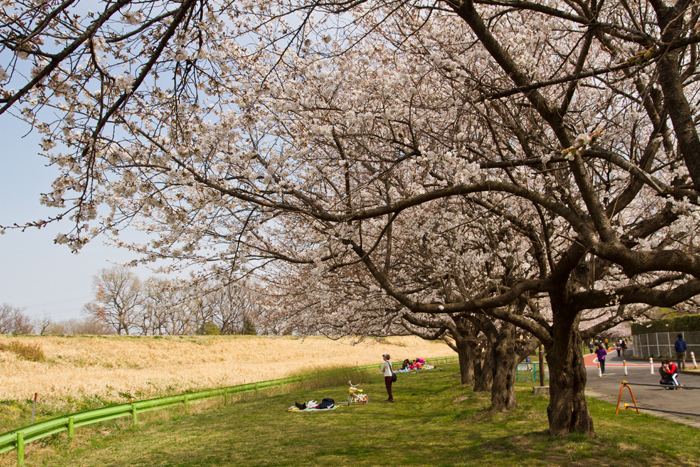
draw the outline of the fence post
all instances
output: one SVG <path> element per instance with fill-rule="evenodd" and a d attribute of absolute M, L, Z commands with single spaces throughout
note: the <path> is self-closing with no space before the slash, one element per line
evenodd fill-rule
<path fill-rule="evenodd" d="M 68 419 L 68 438 L 69 442 L 72 441 L 72 440 L 74 436 L 74 417 L 73 419 L 72 417 Z"/>
<path fill-rule="evenodd" d="M 25 467 L 24 456 L 24 440 L 23 433 L 19 432 L 21 433 L 17 433 L 17 438 L 16 442 L 17 446 L 17 467 Z"/>
<path fill-rule="evenodd" d="M 628 371 L 626 361 L 627 360 L 623 360 L 624 375 L 625 373 L 626 377 L 628 375 Z"/>
<path fill-rule="evenodd" d="M 255 395 L 256 399 L 258 397 L 259 389 L 259 383 L 256 382 L 255 385 Z"/>
<path fill-rule="evenodd" d="M 137 409 L 137 407 L 136 406 L 132 404 L 132 425 L 135 426 L 138 424 Z"/>
<path fill-rule="evenodd" d="M 698 368 L 694 352 L 691 352 L 692 362 L 693 360 L 694 368 L 696 369 Z"/>
<path fill-rule="evenodd" d="M 30 425 L 34 423 L 35 414 L 35 411 L 38 393 L 35 392 L 34 398 L 33 401 L 32 412 Z"/>
<path fill-rule="evenodd" d="M 653 358 L 651 358 L 649 359 L 650 365 L 650 374 L 654 374 Z"/>
<path fill-rule="evenodd" d="M 228 404 L 228 391 L 226 388 L 224 391 L 224 405 L 227 406 Z"/>
<path fill-rule="evenodd" d="M 187 406 L 188 408 L 188 395 L 185 395 L 184 398 L 183 402 L 186 408 Z"/>

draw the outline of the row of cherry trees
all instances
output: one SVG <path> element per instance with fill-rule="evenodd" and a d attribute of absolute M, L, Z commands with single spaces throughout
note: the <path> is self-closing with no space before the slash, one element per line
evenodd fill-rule
<path fill-rule="evenodd" d="M 246 279 L 265 290 L 282 318 L 309 332 L 448 332 L 478 325 L 493 347 L 495 396 L 494 409 L 513 407 L 508 393 L 513 363 L 529 344 L 518 345 L 517 333 L 545 345 L 550 371 L 550 433 L 595 433 L 584 395 L 586 379 L 580 339 L 642 314 L 648 307 L 679 305 L 700 293 L 698 243 L 700 170 L 697 97 L 697 12 L 691 2 L 499 1 L 297 1 L 217 4 L 206 0 L 139 2 L 120 0 L 106 3 L 102 11 L 86 13 L 71 2 L 3 3 L 0 10 L 0 112 L 22 117 L 44 135 L 42 152 L 60 173 L 42 202 L 58 209 L 55 220 L 70 219 L 74 228 L 55 240 L 76 250 L 99 234 L 142 254 L 145 261 L 166 259 L 222 277 Z M 129 225 L 152 235 L 148 244 L 124 244 L 117 234 Z M 40 227 L 53 218 L 29 223 Z"/>

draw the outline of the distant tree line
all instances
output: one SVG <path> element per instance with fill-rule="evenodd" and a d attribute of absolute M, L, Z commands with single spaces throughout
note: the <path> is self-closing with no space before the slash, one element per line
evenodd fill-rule
<path fill-rule="evenodd" d="M 114 334 L 114 330 L 103 323 L 89 316 L 78 319 L 74 318 L 60 321 L 55 321 L 47 315 L 37 318 L 31 318 L 25 314 L 23 308 L 13 306 L 4 302 L 0 307 L 0 334 L 28 334 L 51 335 L 71 335 L 86 334 L 99 335 Z"/>
<path fill-rule="evenodd" d="M 93 277 L 94 300 L 84 305 L 83 312 L 85 316 L 102 324 L 118 335 L 159 335 L 226 334 L 258 334 L 257 322 L 261 315 L 261 307 L 251 291 L 236 285 L 222 285 L 220 281 L 202 280 L 184 280 L 152 277 L 142 281 L 134 272 L 122 267 L 104 268 Z"/>
<path fill-rule="evenodd" d="M 220 281 L 206 280 L 184 280 L 153 277 L 143 280 L 126 268 L 116 266 L 103 269 L 93 277 L 94 299 L 82 307 L 83 318 L 55 321 L 47 315 L 37 318 L 31 318 L 25 314 L 23 308 L 4 303 L 0 307 L 0 334 L 76 335 L 81 334 L 104 335 L 230 335 L 239 334 L 256 335 L 260 332 L 266 334 L 279 332 L 276 328 L 265 323 L 263 309 L 254 293 L 246 288 L 234 285 L 222 285 Z"/>

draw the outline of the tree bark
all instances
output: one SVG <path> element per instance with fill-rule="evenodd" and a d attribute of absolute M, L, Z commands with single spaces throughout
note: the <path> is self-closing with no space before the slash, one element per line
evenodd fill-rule
<path fill-rule="evenodd" d="M 487 345 L 482 354 L 477 353 L 477 357 L 474 361 L 474 385 L 473 392 L 482 392 L 491 391 L 493 380 L 493 373 L 492 369 L 493 365 L 493 348 L 491 345 Z"/>
<path fill-rule="evenodd" d="M 690 106 L 686 97 L 680 75 L 679 62 L 680 50 L 668 50 L 658 59 L 659 81 L 663 93 L 665 104 L 672 122 L 680 153 L 683 158 L 696 190 L 700 190 L 700 141 Z M 688 1 L 676 2 L 676 7 L 671 7 L 661 2 L 654 4 L 659 20 L 659 27 L 663 29 L 662 39 L 668 44 L 682 35 L 685 29 L 683 18 L 683 10 L 689 5 Z"/>
<path fill-rule="evenodd" d="M 584 393 L 587 377 L 582 351 L 582 342 L 578 327 L 579 323 L 579 314 L 568 311 L 565 302 L 550 295 L 554 317 L 552 331 L 552 342 L 548 349 L 546 358 L 549 367 L 550 389 L 550 401 L 547 411 L 550 434 L 554 436 L 565 436 L 571 433 L 585 433 L 591 437 L 595 437 L 593 421 L 588 408 Z"/>
<path fill-rule="evenodd" d="M 461 384 L 470 385 L 474 383 L 475 374 L 474 365 L 475 356 L 472 347 L 467 339 L 460 339 L 455 342 L 459 359 L 461 382 Z"/>
<path fill-rule="evenodd" d="M 515 379 L 515 368 L 517 357 L 515 350 L 515 325 L 503 321 L 496 341 L 493 346 L 493 364 L 492 368 L 493 378 L 493 382 L 491 390 L 492 410 L 501 412 L 511 410 L 517 408 L 517 401 L 515 397 L 514 387 Z"/>

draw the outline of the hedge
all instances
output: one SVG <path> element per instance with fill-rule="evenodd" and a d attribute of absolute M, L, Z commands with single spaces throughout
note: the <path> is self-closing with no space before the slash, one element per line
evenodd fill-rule
<path fill-rule="evenodd" d="M 700 315 L 690 315 L 667 319 L 660 319 L 645 323 L 633 323 L 631 327 L 633 335 L 664 332 L 681 332 L 700 331 Z"/>

